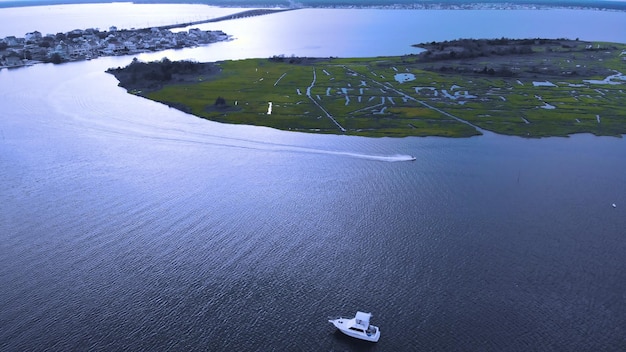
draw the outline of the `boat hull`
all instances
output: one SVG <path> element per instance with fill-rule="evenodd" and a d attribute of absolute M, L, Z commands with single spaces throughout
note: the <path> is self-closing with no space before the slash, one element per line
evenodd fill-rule
<path fill-rule="evenodd" d="M 329 320 L 336 328 L 344 334 L 351 337 L 371 342 L 378 342 L 380 336 L 380 332 L 379 328 L 373 325 L 370 325 L 370 329 L 372 332 L 361 331 L 350 329 L 351 325 L 351 319 L 337 318 L 339 319 L 335 319 Z"/>

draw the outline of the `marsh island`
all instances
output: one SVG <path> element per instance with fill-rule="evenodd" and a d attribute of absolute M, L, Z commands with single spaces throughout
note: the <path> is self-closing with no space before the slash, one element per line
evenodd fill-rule
<path fill-rule="evenodd" d="M 463 39 L 452 41 L 417 44 L 424 52 L 402 56 L 365 58 L 311 58 L 276 56 L 264 59 L 253 59 L 207 63 L 162 61 L 146 63 L 135 60 L 126 67 L 108 69 L 130 93 L 160 102 L 197 116 L 218 122 L 257 125 L 294 131 L 383 137 L 426 136 L 464 137 L 482 134 L 483 130 L 526 137 L 565 136 L 576 133 L 619 136 L 626 133 L 625 83 L 626 45 L 563 39 L 501 39 Z"/>

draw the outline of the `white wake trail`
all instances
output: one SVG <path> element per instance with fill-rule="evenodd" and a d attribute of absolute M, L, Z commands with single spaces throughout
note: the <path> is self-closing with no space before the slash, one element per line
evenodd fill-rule
<path fill-rule="evenodd" d="M 410 155 L 406 155 L 398 154 L 386 156 L 366 154 L 355 153 L 347 152 L 341 152 L 325 151 L 322 153 L 328 154 L 345 156 L 358 158 L 372 160 L 388 162 L 395 162 L 414 161 L 417 159 Z"/>

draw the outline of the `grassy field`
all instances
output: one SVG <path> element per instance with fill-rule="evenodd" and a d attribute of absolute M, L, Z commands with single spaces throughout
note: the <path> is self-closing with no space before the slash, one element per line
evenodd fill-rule
<path fill-rule="evenodd" d="M 523 54 L 499 54 L 466 58 L 461 43 L 430 44 L 429 51 L 438 55 L 436 60 L 419 55 L 397 57 L 313 59 L 281 57 L 218 62 L 213 74 L 194 76 L 193 82 L 173 80 L 155 89 L 132 91 L 136 94 L 176 107 L 200 117 L 219 122 L 268 126 L 283 130 L 382 137 L 429 136 L 466 137 L 481 134 L 481 129 L 503 134 L 527 137 L 562 136 L 578 133 L 618 136 L 626 133 L 626 80 L 622 73 L 626 67 L 626 45 L 610 43 L 593 43 L 574 41 L 555 41 L 531 46 L 532 52 Z"/>

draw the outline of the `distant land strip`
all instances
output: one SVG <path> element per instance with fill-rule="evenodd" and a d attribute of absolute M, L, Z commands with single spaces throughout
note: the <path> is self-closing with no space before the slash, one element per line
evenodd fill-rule
<path fill-rule="evenodd" d="M 257 0 L 138 0 L 133 3 L 142 4 L 203 4 L 211 6 L 238 8 L 341 8 L 408 9 L 457 9 L 461 10 L 468 9 L 474 10 L 479 9 L 548 9 L 557 8 L 603 10 L 626 11 L 626 2 L 622 1 L 600 0 L 572 0 L 556 1 L 546 0 L 520 1 L 512 0 L 508 1 L 490 0 L 477 1 L 449 0 L 432 1 L 416 0 L 395 0 L 391 2 L 383 0 Z M 70 0 L 5 0 L 0 2 L 0 8 L 13 7 L 56 5 L 70 4 Z M 72 4 L 108 3 L 110 1 L 100 0 L 83 0 Z"/>

